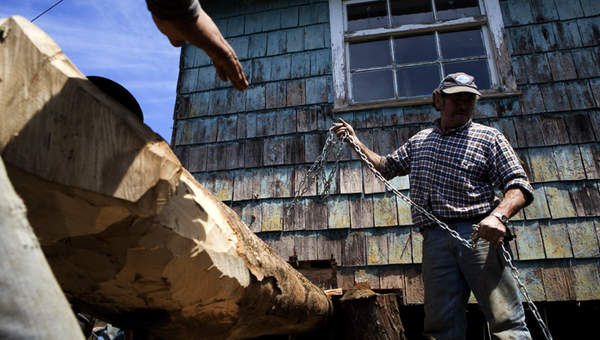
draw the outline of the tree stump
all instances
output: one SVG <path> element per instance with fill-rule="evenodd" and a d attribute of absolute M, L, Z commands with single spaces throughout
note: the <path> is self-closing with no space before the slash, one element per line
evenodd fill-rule
<path fill-rule="evenodd" d="M 400 317 L 400 313 L 396 294 L 379 294 L 372 291 L 366 283 L 359 283 L 346 292 L 340 301 L 339 306 L 336 306 L 335 315 L 339 314 L 344 323 L 343 332 L 343 339 L 350 340 L 406 340 L 405 332 Z"/>

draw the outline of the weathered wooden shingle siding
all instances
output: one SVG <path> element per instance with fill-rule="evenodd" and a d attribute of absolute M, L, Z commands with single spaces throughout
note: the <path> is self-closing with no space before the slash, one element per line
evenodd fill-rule
<path fill-rule="evenodd" d="M 202 184 L 235 209 L 249 226 L 284 258 L 296 254 L 300 260 L 335 258 L 339 266 L 338 285 L 349 288 L 356 280 L 369 281 L 374 288 L 405 288 L 405 303 L 422 303 L 422 282 L 420 271 L 422 236 L 412 224 L 407 204 L 391 195 L 359 161 L 349 147 L 343 151 L 338 177 L 332 186 L 333 195 L 323 202 L 317 195 L 324 183 L 313 183 L 298 206 L 288 214 L 293 195 L 310 165 L 320 153 L 333 118 L 340 116 L 352 124 L 365 144 L 381 154 L 389 153 L 416 132 L 428 126 L 439 115 L 429 104 L 333 114 L 329 14 L 327 1 L 289 0 L 257 1 L 203 1 L 204 6 L 238 54 L 252 86 L 242 94 L 220 81 L 205 54 L 190 45 L 183 48 L 175 115 L 174 148 L 184 164 Z M 594 0 L 501 0 L 505 29 L 512 57 L 513 70 L 521 95 L 480 100 L 474 117 L 476 121 L 495 127 L 505 134 L 521 158 L 535 189 L 535 202 L 513 218 L 513 229 L 519 237 L 511 245 L 523 278 L 536 300 L 600 299 L 599 250 L 600 218 L 600 5 Z M 394 179 L 394 184 L 407 195 L 409 187 L 407 177 Z"/>

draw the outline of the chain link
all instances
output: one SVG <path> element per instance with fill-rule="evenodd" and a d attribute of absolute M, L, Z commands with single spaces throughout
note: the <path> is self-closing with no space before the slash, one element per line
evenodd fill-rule
<path fill-rule="evenodd" d="M 471 240 L 467 240 L 461 237 L 458 232 L 452 229 L 445 223 L 424 208 L 417 204 L 398 190 L 387 180 L 383 176 L 368 159 L 352 136 L 350 136 L 346 130 L 343 135 L 339 137 L 333 132 L 333 126 L 329 129 L 327 139 L 321 153 L 306 174 L 301 183 L 294 197 L 291 209 L 288 210 L 288 215 L 296 206 L 300 197 L 305 194 L 309 186 L 317 177 L 326 178 L 321 194 L 324 198 L 328 197 L 333 178 L 337 178 L 337 171 L 339 167 L 339 161 L 343 146 L 343 141 L 348 140 L 363 162 L 386 187 L 398 197 L 446 231 L 463 245 L 468 248 L 475 249 L 478 238 L 478 226 L 474 225 L 474 231 L 471 236 Z M 502 254 L 506 264 L 510 267 L 511 273 L 521 292 L 547 340 L 552 340 L 552 337 L 538 310 L 530 296 L 525 286 L 518 276 L 518 270 L 514 265 L 510 254 L 502 243 Z M 331 149 L 335 149 L 335 164 L 328 176 L 325 176 L 325 164 Z"/>

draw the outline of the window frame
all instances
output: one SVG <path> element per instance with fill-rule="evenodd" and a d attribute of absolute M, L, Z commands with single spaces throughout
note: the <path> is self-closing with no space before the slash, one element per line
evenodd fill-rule
<path fill-rule="evenodd" d="M 478 0 L 482 12 L 480 16 L 455 19 L 429 24 L 409 24 L 391 28 L 375 28 L 346 33 L 347 21 L 346 5 L 369 2 L 374 0 L 329 0 L 331 43 L 331 48 L 334 100 L 334 111 L 343 111 L 364 108 L 413 105 L 423 103 L 431 103 L 432 95 L 387 100 L 353 103 L 351 96 L 351 88 L 349 42 L 374 40 L 382 37 L 386 38 L 407 35 L 455 29 L 481 28 L 490 72 L 491 89 L 482 91 L 483 97 L 492 97 L 518 94 L 516 83 L 513 73 L 511 60 L 505 35 L 501 9 L 498 0 Z M 394 88 L 397 89 L 396 78 L 394 76 Z"/>

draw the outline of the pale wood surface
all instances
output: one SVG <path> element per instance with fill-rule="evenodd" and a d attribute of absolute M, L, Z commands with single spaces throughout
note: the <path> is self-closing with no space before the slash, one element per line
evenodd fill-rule
<path fill-rule="evenodd" d="M 15 16 L 2 23 L 11 29 L 7 39 L 0 44 L 0 107 L 0 149 L 12 182 L 30 210 L 28 216 L 59 282 L 71 301 L 118 325 L 149 328 L 153 334 L 170 339 L 239 339 L 268 334 L 299 332 L 313 328 L 330 313 L 331 304 L 324 292 L 312 284 L 276 255 L 248 229 L 236 214 L 200 185 L 182 166 L 167 144 L 147 127 L 139 123 L 126 109 L 97 90 L 69 61 L 49 37 L 25 19 Z"/>
<path fill-rule="evenodd" d="M 2 234 L 0 241 L 0 288 L 0 337 L 8 339 L 84 339 L 80 327 L 41 250 L 40 246 L 26 217 L 26 210 L 22 200 L 17 195 L 9 180 L 2 160 L 0 158 L 0 230 Z"/>

